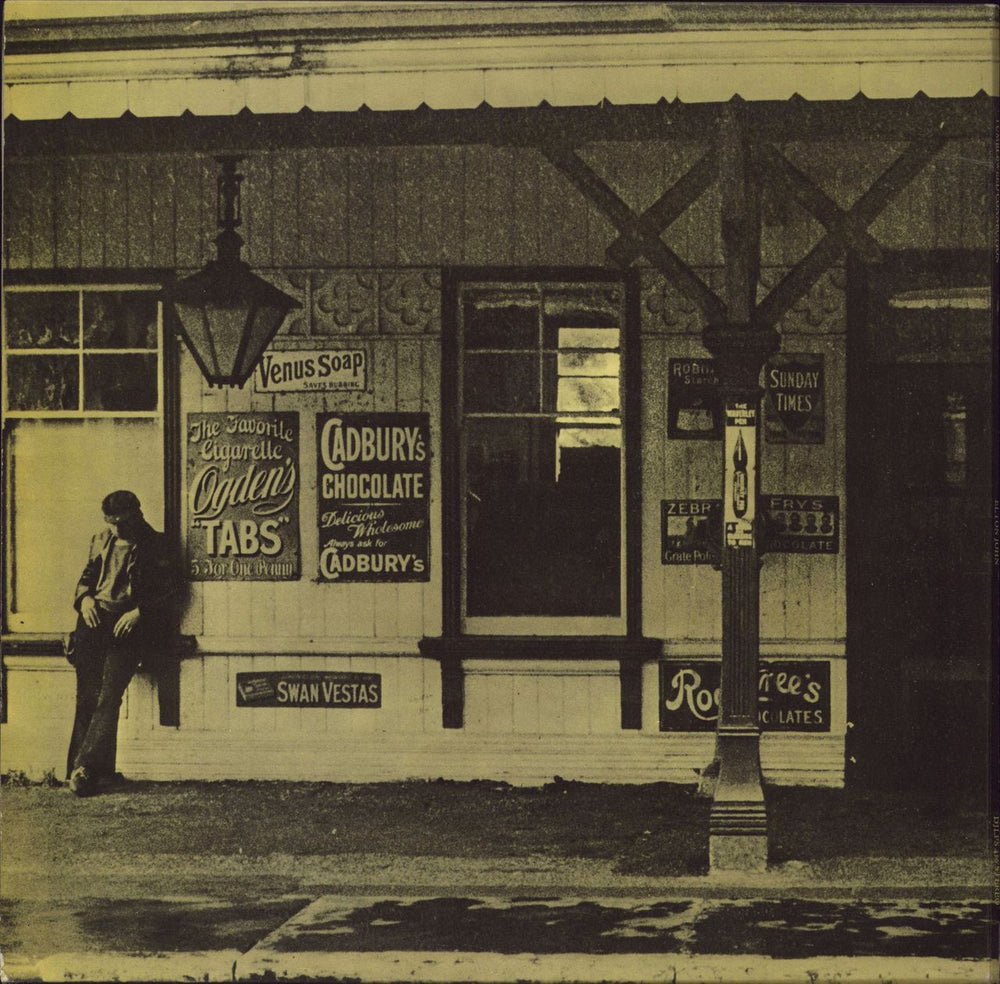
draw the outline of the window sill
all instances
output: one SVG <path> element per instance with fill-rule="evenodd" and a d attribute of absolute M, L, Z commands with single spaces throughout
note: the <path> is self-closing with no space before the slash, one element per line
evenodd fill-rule
<path fill-rule="evenodd" d="M 422 655 L 441 660 L 469 659 L 584 660 L 652 660 L 662 657 L 662 643 L 659 639 L 604 636 L 543 637 L 538 636 L 460 636 L 424 638 L 419 641 L 419 650 Z"/>
<path fill-rule="evenodd" d="M 68 633 L 57 634 L 35 633 L 24 633 L 12 634 L 4 633 L 0 639 L 4 655 L 59 656 L 64 657 Z"/>
<path fill-rule="evenodd" d="M 69 633 L 4 633 L 0 639 L 4 655 L 19 655 L 65 657 Z M 175 648 L 177 656 L 181 658 L 194 654 L 196 647 L 196 638 L 190 635 L 179 635 L 176 640 Z"/>

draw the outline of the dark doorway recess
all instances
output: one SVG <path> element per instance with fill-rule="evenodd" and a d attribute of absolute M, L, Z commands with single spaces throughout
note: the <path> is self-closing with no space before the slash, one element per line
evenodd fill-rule
<path fill-rule="evenodd" d="M 889 253 L 880 264 L 851 263 L 848 337 L 847 594 L 849 748 L 848 781 L 920 787 L 947 795 L 960 789 L 987 788 L 989 744 L 992 603 L 991 578 L 993 466 L 995 448 L 993 279 L 988 255 L 961 251 Z"/>

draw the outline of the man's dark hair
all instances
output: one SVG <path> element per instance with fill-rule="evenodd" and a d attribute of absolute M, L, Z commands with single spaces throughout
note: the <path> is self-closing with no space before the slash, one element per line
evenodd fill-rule
<path fill-rule="evenodd" d="M 133 492 L 126 490 L 117 490 L 107 495 L 102 502 L 102 509 L 105 516 L 114 516 L 142 512 L 138 497 Z"/>

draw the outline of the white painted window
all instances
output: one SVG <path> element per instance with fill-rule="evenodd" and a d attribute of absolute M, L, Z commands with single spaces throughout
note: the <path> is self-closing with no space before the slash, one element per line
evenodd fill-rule
<path fill-rule="evenodd" d="M 131 489 L 139 496 L 146 517 L 156 529 L 163 529 L 162 315 L 155 288 L 149 286 L 90 285 L 58 287 L 10 287 L 3 292 L 3 381 L 5 481 L 5 628 L 11 632 L 61 633 L 73 628 L 75 617 L 72 605 L 74 587 L 86 561 L 90 536 L 102 527 L 101 499 L 113 489 Z"/>

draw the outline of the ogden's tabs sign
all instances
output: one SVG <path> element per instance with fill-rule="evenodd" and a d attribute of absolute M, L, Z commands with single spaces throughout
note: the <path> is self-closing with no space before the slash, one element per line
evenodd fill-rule
<path fill-rule="evenodd" d="M 317 414 L 319 522 L 319 577 L 324 582 L 400 582 L 429 580 L 430 433 L 428 413 L 332 413 Z"/>
<path fill-rule="evenodd" d="M 267 394 L 291 392 L 362 390 L 366 389 L 367 373 L 367 351 L 363 349 L 339 350 L 273 350 L 265 353 L 253 376 L 255 392 Z"/>
<path fill-rule="evenodd" d="M 187 455 L 188 575 L 191 580 L 262 581 L 292 580 L 300 577 L 298 419 L 296 412 L 189 412 L 186 435 Z"/>

